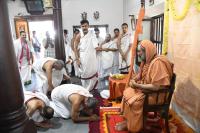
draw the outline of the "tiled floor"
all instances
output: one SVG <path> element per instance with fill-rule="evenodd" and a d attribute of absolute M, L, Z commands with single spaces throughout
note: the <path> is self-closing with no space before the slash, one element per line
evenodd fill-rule
<path fill-rule="evenodd" d="M 58 118 L 54 118 L 53 117 L 52 122 L 54 126 L 53 128 L 49 129 L 38 129 L 38 133 L 88 133 L 88 123 L 73 123 L 71 119 L 66 120 Z"/>

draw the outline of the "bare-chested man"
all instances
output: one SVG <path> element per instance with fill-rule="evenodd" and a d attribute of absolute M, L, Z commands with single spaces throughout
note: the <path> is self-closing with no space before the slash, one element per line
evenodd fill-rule
<path fill-rule="evenodd" d="M 67 74 L 65 69 L 64 68 L 64 62 L 62 60 L 58 60 L 53 58 L 47 57 L 48 58 L 44 58 L 37 61 L 33 64 L 33 68 L 36 73 L 37 83 L 38 84 L 37 89 L 40 92 L 47 94 L 47 92 L 50 92 L 61 83 L 64 78 L 65 80 L 70 78 Z"/>
<path fill-rule="evenodd" d="M 95 114 L 93 114 L 93 110 L 96 106 L 98 102 L 96 98 L 93 98 L 89 91 L 81 86 L 73 84 L 64 84 L 62 85 L 57 87 L 53 90 L 51 95 L 52 101 L 53 102 L 50 102 L 51 107 L 54 109 L 55 113 L 54 112 L 54 117 L 61 117 L 66 119 L 71 117 L 74 122 L 93 121 L 99 120 L 99 117 Z"/>
<path fill-rule="evenodd" d="M 24 91 L 25 102 L 24 100 L 24 102 L 27 109 L 26 112 L 29 117 L 34 121 L 36 125 L 44 128 L 48 128 L 52 127 L 51 123 L 48 121 L 53 117 L 54 111 L 51 107 L 48 106 L 50 105 L 49 100 L 47 97 L 47 96 L 40 92 L 36 92 Z"/>

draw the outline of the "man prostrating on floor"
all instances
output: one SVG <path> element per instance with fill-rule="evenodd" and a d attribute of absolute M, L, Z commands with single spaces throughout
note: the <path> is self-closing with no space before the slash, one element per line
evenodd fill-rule
<path fill-rule="evenodd" d="M 93 98 L 93 95 L 90 94 L 89 91 L 81 86 L 73 84 L 64 84 L 57 87 L 53 90 L 51 95 L 52 101 L 50 104 L 50 106 L 54 109 L 55 113 L 54 112 L 54 117 L 61 117 L 66 119 L 71 117 L 71 118 L 74 122 L 93 121 L 99 120 L 99 117 L 95 114 L 92 113 L 98 102 L 96 98 Z"/>

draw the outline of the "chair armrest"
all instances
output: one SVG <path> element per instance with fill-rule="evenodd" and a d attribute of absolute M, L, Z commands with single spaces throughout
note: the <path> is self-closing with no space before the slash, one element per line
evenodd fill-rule
<path fill-rule="evenodd" d="M 144 94 L 149 94 L 147 95 L 152 94 L 157 93 L 155 94 L 162 93 L 167 93 L 171 91 L 171 89 L 169 88 L 162 88 L 158 90 L 156 90 L 142 89 L 141 89 Z"/>

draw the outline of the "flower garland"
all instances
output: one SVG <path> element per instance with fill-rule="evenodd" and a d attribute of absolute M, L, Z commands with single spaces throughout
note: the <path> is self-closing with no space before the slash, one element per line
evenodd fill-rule
<path fill-rule="evenodd" d="M 115 110 L 111 110 L 108 112 L 103 112 L 102 117 L 103 115 L 103 129 L 105 133 L 108 133 L 107 122 L 107 115 L 111 115 L 118 114 L 119 116 L 120 112 L 116 112 Z"/>
<path fill-rule="evenodd" d="M 200 0 L 194 0 L 194 5 L 199 12 L 200 10 Z"/>
<path fill-rule="evenodd" d="M 183 11 L 182 10 L 181 14 L 178 14 L 175 8 L 175 0 L 169 0 L 169 6 L 171 14 L 172 14 L 174 19 L 177 20 L 183 20 L 187 14 L 192 2 L 192 0 L 186 0 L 186 2 L 184 6 Z"/>
<path fill-rule="evenodd" d="M 164 20 L 164 26 L 163 41 L 162 54 L 165 55 L 167 54 L 168 48 L 168 37 L 169 23 L 169 2 L 168 1 L 170 0 L 165 0 L 165 5 Z"/>

